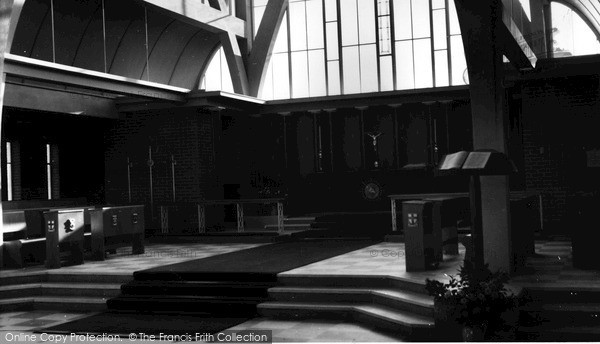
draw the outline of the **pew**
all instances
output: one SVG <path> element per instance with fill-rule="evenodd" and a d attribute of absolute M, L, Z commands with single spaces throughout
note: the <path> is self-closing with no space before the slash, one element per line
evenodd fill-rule
<path fill-rule="evenodd" d="M 69 253 L 69 261 L 74 264 L 83 264 L 84 260 L 84 209 L 68 209 L 66 210 L 55 210 L 44 212 L 44 219 L 46 226 L 46 236 L 45 240 L 46 246 L 46 259 L 45 266 L 49 269 L 54 269 L 62 267 L 62 253 L 65 252 Z"/>
<path fill-rule="evenodd" d="M 144 206 L 140 205 L 132 206 L 104 207 L 89 210 L 91 226 L 91 239 L 92 259 L 97 260 L 104 260 L 106 250 L 113 249 L 125 246 L 132 246 L 132 254 L 143 254 L 145 251 L 143 242 L 145 231 Z"/>
<path fill-rule="evenodd" d="M 89 236 L 89 222 L 86 215 L 87 211 L 90 207 L 86 207 L 68 208 L 32 208 L 21 210 L 11 210 L 3 212 L 3 219 L 5 227 L 4 240 L 5 249 L 4 252 L 4 266 L 9 267 L 22 268 L 27 260 L 29 262 L 42 261 L 47 258 L 45 244 L 47 240 L 47 222 L 44 215 L 48 212 L 55 211 L 60 212 L 70 210 L 80 210 L 84 213 L 80 223 L 83 235 Z"/>

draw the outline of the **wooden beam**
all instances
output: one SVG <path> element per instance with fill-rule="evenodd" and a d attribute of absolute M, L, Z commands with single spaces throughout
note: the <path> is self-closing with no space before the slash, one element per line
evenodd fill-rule
<path fill-rule="evenodd" d="M 455 0 L 468 70 L 471 102 L 473 149 L 493 149 L 503 153 L 507 152 L 506 114 L 505 110 L 506 106 L 505 91 L 503 87 L 504 70 L 501 45 L 498 41 L 499 32 L 506 28 L 502 20 L 502 7 L 498 0 Z M 492 270 L 500 269 L 510 273 L 514 267 L 510 227 L 510 212 L 508 176 L 473 176 L 471 185 L 479 187 L 473 187 L 472 198 L 474 212 L 472 214 L 472 229 L 474 257 L 473 261 L 477 266 L 487 262 Z"/>
<path fill-rule="evenodd" d="M 13 40 L 16 29 L 21 13 L 25 0 L 13 0 L 13 6 L 8 35 L 8 38 L 6 52 L 10 52 L 11 50 Z"/>
<path fill-rule="evenodd" d="M 288 7 L 288 0 L 269 0 L 267 5 L 255 38 L 252 44 L 252 49 L 248 61 L 248 77 L 250 84 L 250 91 L 249 95 L 256 97 L 260 92 L 260 88 L 266 75 L 266 72 L 276 38 L 278 32 L 282 21 L 283 16 Z"/>
<path fill-rule="evenodd" d="M 519 70 L 529 70 L 534 68 L 531 58 L 535 61 L 537 61 L 533 52 L 525 40 L 523 39 L 518 43 L 514 37 L 506 26 L 501 25 L 498 29 L 498 35 L 497 37 L 500 48 L 504 54 L 515 68 Z M 529 51 L 534 57 L 528 57 L 525 53 L 525 51 Z"/>
<path fill-rule="evenodd" d="M 2 133 L 1 122 L 2 124 L 2 113 L 4 106 L 5 80 L 5 56 L 7 52 L 9 33 L 10 35 L 11 22 L 17 23 L 12 17 L 18 12 L 13 12 L 14 4 L 13 0 L 2 0 L 0 3 L 0 133 Z M 0 268 L 3 268 L 4 243 L 3 238 L 4 231 L 3 220 L 0 216 Z M 0 147 L 0 154 L 4 154 L 4 147 Z M 1 175 L 0 178 L 0 194 L 2 194 L 1 181 Z M 0 214 L 2 214 L 2 202 L 0 202 Z"/>
<path fill-rule="evenodd" d="M 246 37 L 246 23 L 245 21 L 230 14 L 228 8 L 225 10 L 220 10 L 213 8 L 208 4 L 197 0 L 191 1 L 157 0 L 138 0 L 144 4 L 154 8 L 161 12 L 166 14 L 174 18 L 211 32 L 217 33 L 228 32 L 240 37 Z"/>
<path fill-rule="evenodd" d="M 15 108 L 44 111 L 94 117 L 107 118 L 118 118 L 114 99 L 97 95 L 81 93 L 70 90 L 61 90 L 48 88 L 37 85 L 26 85 L 12 82 L 8 79 L 6 82 L 4 105 Z"/>
<path fill-rule="evenodd" d="M 186 96 L 189 90 L 177 87 L 139 80 L 67 66 L 10 54 L 5 54 L 5 71 L 7 75 L 32 80 L 36 80 L 57 85 L 66 85 L 78 87 L 85 89 L 98 90 L 114 94 L 166 100 L 176 102 L 185 102 Z"/>
<path fill-rule="evenodd" d="M 249 95 L 250 92 L 248 78 L 243 56 L 238 43 L 236 36 L 231 33 L 223 33 L 220 35 L 222 44 L 232 80 L 234 92 L 245 95 Z"/>

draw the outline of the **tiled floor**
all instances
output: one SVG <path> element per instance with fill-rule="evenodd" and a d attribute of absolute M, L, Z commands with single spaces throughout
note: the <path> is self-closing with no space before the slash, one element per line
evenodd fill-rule
<path fill-rule="evenodd" d="M 263 245 L 262 243 L 222 243 L 218 244 L 200 243 L 190 243 L 186 244 L 155 244 L 147 245 L 144 254 L 136 255 L 131 255 L 131 248 L 129 247 L 118 249 L 116 254 L 109 255 L 107 259 L 103 261 L 90 261 L 86 260 L 84 264 L 63 267 L 59 269 L 49 270 L 40 265 L 24 269 L 10 270 L 4 270 L 0 271 L 0 277 L 15 275 L 44 273 L 57 274 L 71 273 L 76 274 L 117 274 L 130 275 L 135 271 L 197 259 L 205 258 L 217 255 L 246 249 Z"/>
<path fill-rule="evenodd" d="M 282 273 L 282 275 L 333 275 L 338 276 L 342 275 L 353 276 L 387 276 L 418 281 L 425 281 L 426 278 L 435 278 L 440 279 L 445 278 L 445 274 L 456 274 L 458 268 L 464 259 L 464 247 L 459 245 L 459 255 L 455 256 L 444 256 L 444 260 L 437 269 L 433 270 L 418 272 L 407 272 L 405 266 L 406 266 L 405 255 L 405 243 L 383 242 L 368 247 L 345 254 Z"/>
<path fill-rule="evenodd" d="M 379 275 L 420 280 L 433 277 L 444 278 L 444 274 L 455 274 L 465 252 L 461 247 L 460 256 L 448 258 L 437 270 L 425 272 L 411 273 L 405 271 L 404 243 L 381 243 L 372 246 L 286 272 L 282 274 L 353 275 Z M 257 318 L 236 326 L 231 330 L 240 330 L 244 329 L 257 330 L 265 329 L 273 331 L 274 342 L 396 342 L 402 339 L 391 334 L 382 333 L 366 326 L 338 321 L 287 321 Z M 127 273 L 146 268 L 210 256 L 256 246 L 258 244 L 193 244 L 189 245 L 155 245 L 148 247 L 146 255 L 132 256 L 122 252 L 103 262 L 91 262 L 81 266 L 68 267 L 58 270 L 71 271 L 77 273 L 114 273 L 119 270 Z M 550 283 L 564 285 L 600 286 L 600 273 L 573 269 L 571 262 L 571 247 L 569 241 L 536 242 L 536 257 L 530 259 L 528 264 L 535 270 L 525 275 L 515 277 L 512 282 L 523 285 Z M 37 329 L 54 325 L 90 315 L 73 313 L 56 313 L 49 311 L 35 311 L 33 312 L 22 312 L 0 313 L 0 343 L 6 342 L 7 333 L 30 335 Z M 43 268 L 31 268 L 18 272 L 41 270 Z M 76 340 L 68 337 L 66 343 L 76 343 Z M 0 276 L 17 272 L 1 271 Z M 137 340 L 130 343 L 145 343 L 150 341 Z M 38 333 L 38 341 L 27 341 L 34 343 L 42 343 Z M 151 343 L 161 343 L 159 340 Z"/>

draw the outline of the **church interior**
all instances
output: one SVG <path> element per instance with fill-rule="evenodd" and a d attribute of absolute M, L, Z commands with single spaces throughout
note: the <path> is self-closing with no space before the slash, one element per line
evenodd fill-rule
<path fill-rule="evenodd" d="M 462 336 L 438 305 L 443 295 L 428 293 L 430 280 L 447 281 L 468 265 L 479 271 L 501 271 L 508 279 L 507 290 L 519 300 L 508 326 L 496 331 L 486 321 L 479 341 L 600 341 L 600 257 L 596 256 L 599 237 L 595 217 L 600 201 L 600 37 L 600 4 L 599 0 L 4 0 L 0 2 L 0 210 L 0 334 L 4 340 L 40 342 L 62 336 L 72 341 L 127 339 L 133 342 L 238 341 L 261 342 L 332 342 L 463 341 L 477 316 L 463 318 Z M 247 334 L 239 340 L 226 335 Z"/>

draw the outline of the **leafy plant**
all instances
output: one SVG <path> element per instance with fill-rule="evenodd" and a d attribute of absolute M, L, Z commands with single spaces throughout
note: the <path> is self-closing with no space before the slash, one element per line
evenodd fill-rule
<path fill-rule="evenodd" d="M 460 324 L 467 326 L 477 326 L 485 328 L 491 333 L 502 330 L 505 323 L 503 316 L 507 311 L 514 310 L 519 304 L 518 298 L 505 287 L 510 277 L 505 273 L 500 271 L 492 272 L 487 264 L 481 268 L 476 268 L 471 264 L 466 262 L 460 267 L 458 276 L 450 275 L 449 281 L 445 283 L 436 280 L 426 279 L 426 289 L 430 295 L 434 297 L 435 302 L 440 304 L 448 313 L 446 318 L 452 318 Z"/>

